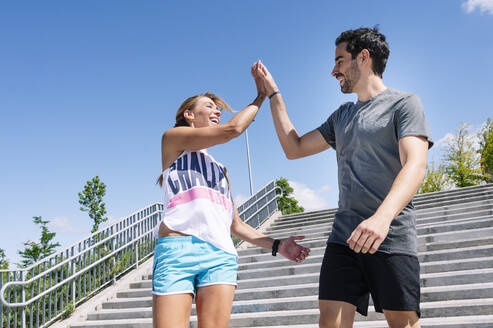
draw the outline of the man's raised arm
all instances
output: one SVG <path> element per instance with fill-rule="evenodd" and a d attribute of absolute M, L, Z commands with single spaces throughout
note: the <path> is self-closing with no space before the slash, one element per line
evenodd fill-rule
<path fill-rule="evenodd" d="M 320 132 L 316 128 L 300 137 L 289 117 L 281 94 L 271 74 L 263 64 L 259 64 L 256 74 L 263 80 L 268 96 L 269 94 L 271 111 L 277 135 L 287 158 L 290 159 L 295 159 L 304 157 L 318 153 L 331 147 L 325 140 Z"/>

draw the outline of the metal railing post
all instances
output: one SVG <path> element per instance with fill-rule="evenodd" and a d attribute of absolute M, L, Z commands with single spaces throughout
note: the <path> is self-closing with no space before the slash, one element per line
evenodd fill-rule
<path fill-rule="evenodd" d="M 71 250 L 71 258 L 72 256 L 71 265 L 71 276 L 73 276 L 75 274 L 76 266 L 75 264 L 76 258 L 74 258 L 75 253 L 74 251 L 74 247 L 72 247 Z M 72 289 L 71 295 L 72 305 L 76 306 L 75 305 L 75 299 L 76 295 L 75 291 L 76 287 L 76 281 L 75 276 L 71 283 Z"/>
<path fill-rule="evenodd" d="M 21 310 L 21 327 L 24 328 L 26 327 L 26 321 L 25 310 L 26 306 L 23 306 Z M 25 286 L 23 283 L 21 286 L 21 302 L 24 303 L 25 301 Z M 22 282 L 26 281 L 25 280 L 25 278 L 24 271 L 20 271 L 20 277 Z"/>
<path fill-rule="evenodd" d="M 118 234 L 116 237 L 112 238 L 111 243 L 111 250 L 112 254 L 114 252 L 116 248 L 115 245 L 117 246 L 117 242 Z M 115 270 L 117 264 L 116 259 L 117 254 L 114 254 L 116 255 L 112 258 L 113 267 Z M 112 283 L 113 285 L 116 284 L 116 273 L 112 275 Z M 113 225 L 111 228 L 111 233 L 113 236 L 114 231 L 113 230 Z"/>
<path fill-rule="evenodd" d="M 135 242 L 136 262 L 136 268 L 139 268 L 139 248 L 138 241 Z"/>

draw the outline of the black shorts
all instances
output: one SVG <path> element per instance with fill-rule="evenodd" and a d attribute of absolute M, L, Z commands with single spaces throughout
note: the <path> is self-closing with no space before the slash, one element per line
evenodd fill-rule
<path fill-rule="evenodd" d="M 391 254 L 380 252 L 373 254 L 366 254 L 356 253 L 347 246 L 328 242 L 321 268 L 319 286 L 319 300 L 343 301 L 355 305 L 359 313 L 366 316 L 368 311 L 369 295 L 371 294 L 376 312 L 383 312 L 383 309 L 395 311 L 416 311 L 420 317 L 420 282 L 419 273 L 420 269 L 418 259 L 413 256 L 401 254 Z"/>

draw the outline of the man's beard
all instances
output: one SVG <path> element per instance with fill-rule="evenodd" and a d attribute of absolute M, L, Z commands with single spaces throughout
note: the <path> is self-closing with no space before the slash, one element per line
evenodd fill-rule
<path fill-rule="evenodd" d="M 359 80 L 361 75 L 361 73 L 357 65 L 356 60 L 352 60 L 351 62 L 351 66 L 350 67 L 345 74 L 343 74 L 344 78 L 344 82 L 341 86 L 341 92 L 346 94 L 349 93 L 353 93 L 354 91 L 354 87 Z"/>

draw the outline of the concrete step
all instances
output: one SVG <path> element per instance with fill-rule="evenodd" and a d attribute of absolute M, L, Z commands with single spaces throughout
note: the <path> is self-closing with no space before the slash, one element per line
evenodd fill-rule
<path fill-rule="evenodd" d="M 460 218 L 467 218 L 468 214 L 476 212 L 480 215 L 493 215 L 493 209 L 492 200 L 483 201 L 467 203 L 463 203 L 451 206 L 435 207 L 424 211 L 416 210 L 418 225 L 422 220 L 433 221 L 443 221 L 452 216 L 456 216 Z M 270 227 L 266 229 L 267 234 L 273 231 L 293 230 L 307 228 L 313 225 L 334 223 L 334 214 L 328 215 L 306 216 L 302 218 L 287 220 L 278 220 L 272 223 Z"/>
<path fill-rule="evenodd" d="M 493 235 L 493 227 L 489 227 L 487 228 L 481 228 L 465 230 L 452 231 L 429 233 L 418 235 L 418 250 L 423 250 L 424 244 L 433 244 L 435 248 L 441 246 L 443 242 L 460 242 L 464 241 L 464 247 L 468 244 L 472 245 L 476 245 L 488 243 L 488 241 Z M 238 252 L 240 259 L 247 257 L 254 256 L 258 254 L 266 255 L 270 255 L 271 251 L 269 250 L 256 247 L 250 247 L 243 250 L 239 250 Z M 303 240 L 299 242 L 301 244 L 306 247 L 312 248 L 317 247 L 325 247 L 327 239 L 325 236 L 318 238 L 312 238 L 308 236 Z M 478 218 L 488 220 L 492 216 L 484 216 Z M 443 228 L 446 230 L 449 228 Z"/>
<path fill-rule="evenodd" d="M 418 251 L 424 250 L 425 245 L 435 244 L 435 245 L 452 242 L 463 242 L 464 247 L 468 244 L 473 245 L 489 244 L 492 241 L 488 241 L 493 235 L 493 217 L 487 217 L 478 222 L 462 222 L 448 226 L 436 226 L 420 229 L 418 236 Z M 305 236 L 305 239 L 297 243 L 306 247 L 312 248 L 320 245 L 325 246 L 331 231 L 313 236 Z M 244 263 L 249 261 L 256 256 L 265 256 L 270 255 L 270 250 L 264 251 L 257 250 L 257 252 L 252 252 L 248 255 L 240 255 L 240 263 Z M 288 236 L 276 236 L 281 238 Z M 455 245 L 454 247 L 459 247 L 459 245 Z"/>
<path fill-rule="evenodd" d="M 418 237 L 418 245 L 419 243 L 418 253 L 450 249 L 455 249 L 464 248 L 467 250 L 472 247 L 481 246 L 488 246 L 493 244 L 493 227 L 491 228 L 472 229 L 467 231 L 448 232 L 423 235 Z M 251 254 L 239 257 L 239 264 L 252 263 L 258 263 L 266 261 L 270 262 L 275 261 L 279 262 L 284 260 L 282 257 L 274 259 L 270 253 L 270 251 L 257 249 L 257 254 Z M 326 238 L 318 239 L 318 242 L 313 242 L 308 244 L 302 241 L 300 244 L 311 248 L 310 257 L 319 254 L 323 254 L 326 246 Z M 462 235 L 469 236 L 467 237 L 476 235 L 477 239 L 461 238 Z M 314 243 L 316 247 L 313 247 Z"/>
<path fill-rule="evenodd" d="M 429 233 L 418 235 L 418 251 L 423 244 L 437 243 L 446 243 L 453 242 L 457 240 L 463 240 L 469 238 L 473 238 L 482 239 L 487 238 L 492 236 L 493 227 L 489 227 L 485 228 L 480 228 L 464 230 L 450 231 L 443 232 Z"/>
<path fill-rule="evenodd" d="M 493 252 L 493 245 L 482 245 L 478 246 L 466 247 L 458 249 L 447 249 L 432 251 L 427 251 L 418 253 L 418 258 L 421 263 L 436 261 L 445 261 L 482 257 L 487 257 L 492 256 Z"/>
<path fill-rule="evenodd" d="M 478 284 L 457 285 L 453 285 L 433 287 L 422 287 L 422 302 L 449 302 L 450 298 L 455 299 L 469 300 L 482 299 L 489 299 L 493 298 L 493 283 L 476 283 Z M 235 297 L 233 312 L 250 311 L 262 311 L 273 306 L 281 306 L 279 305 L 270 305 L 270 303 L 275 303 L 280 304 L 284 302 L 306 302 L 310 300 L 317 299 L 317 284 L 310 284 L 308 285 L 298 285 L 300 291 L 304 291 L 303 287 L 310 289 L 312 293 L 304 296 L 291 296 L 272 298 L 261 298 L 262 294 L 259 290 L 256 295 L 249 295 L 250 298 L 242 297 Z M 152 298 L 149 296 L 136 299 L 118 299 L 107 302 L 103 304 L 103 309 L 122 309 L 152 307 Z M 296 288 L 289 288 L 295 293 L 299 295 Z M 236 305 L 240 307 L 235 310 Z M 312 308 L 317 308 L 317 304 Z M 307 307 L 306 303 L 303 307 Z"/>
<path fill-rule="evenodd" d="M 418 242 L 419 242 L 418 253 L 430 251 L 435 251 L 449 249 L 457 249 L 464 248 L 468 249 L 471 247 L 493 245 L 493 228 L 489 228 L 485 229 L 474 229 L 469 231 L 469 235 L 474 234 L 479 232 L 487 237 L 474 239 L 466 238 L 464 239 L 458 238 L 465 233 L 461 232 L 449 232 L 445 233 L 424 235 L 419 237 Z M 240 264 L 247 263 L 256 263 L 275 260 L 272 256 L 270 252 L 265 252 L 255 255 L 256 254 L 240 256 L 239 261 Z M 324 253 L 326 246 L 326 242 L 325 238 L 320 240 L 316 247 L 311 247 L 310 257 L 311 256 Z M 303 242 L 299 243 L 305 246 L 310 246 Z M 282 257 L 277 258 L 282 260 Z M 444 241 L 438 241 L 442 239 Z"/>
<path fill-rule="evenodd" d="M 431 208 L 436 207 L 452 205 L 457 204 L 462 204 L 476 201 L 487 200 L 491 200 L 493 197 L 493 189 L 491 192 L 487 193 L 464 195 L 463 196 L 459 195 L 454 197 L 447 197 L 440 200 L 431 200 L 418 203 L 414 202 L 415 208 L 418 210 L 422 210 Z"/>
<path fill-rule="evenodd" d="M 112 320 L 131 319 L 135 319 L 152 318 L 152 303 L 151 307 L 137 308 L 131 308 L 109 309 L 104 309 L 90 313 L 87 317 L 87 320 L 92 320 L 97 321 L 102 320 L 107 321 Z"/>
<path fill-rule="evenodd" d="M 460 272 L 470 270 L 493 268 L 493 256 L 485 257 L 472 258 L 427 262 L 420 263 L 422 274 L 430 273 L 451 272 Z M 320 271 L 322 255 L 318 259 L 318 261 L 311 263 L 297 264 L 293 263 L 288 266 L 280 268 L 275 268 L 276 277 L 283 279 L 296 275 L 297 278 L 302 277 L 307 274 L 313 274 L 318 275 Z M 262 283 L 262 279 L 272 279 L 273 268 L 263 268 L 259 269 L 243 270 L 238 272 L 238 279 L 240 288 L 250 288 L 241 283 L 248 282 L 253 282 L 260 281 L 260 283 L 252 287 L 260 287 Z M 142 280 L 130 284 L 130 289 L 138 288 L 152 288 L 152 280 Z M 303 280 L 296 280 L 297 285 Z"/>
<path fill-rule="evenodd" d="M 267 228 L 264 234 L 271 236 L 277 234 L 288 234 L 292 235 L 299 234 L 308 235 L 314 232 L 326 231 L 332 227 L 333 219 L 332 219 L 321 222 L 309 222 L 311 223 L 304 226 L 288 227 L 280 226 L 276 229 L 272 230 Z"/>
<path fill-rule="evenodd" d="M 463 284 L 428 287 L 422 287 L 421 290 L 422 295 L 421 298 L 422 301 L 441 301 L 453 299 L 491 298 L 493 298 L 493 283 L 472 283 L 470 284 Z M 305 284 L 289 285 L 279 289 L 279 287 L 263 287 L 237 290 L 235 294 L 235 301 L 248 300 L 255 301 L 261 299 L 277 299 L 315 295 L 318 295 L 318 283 Z"/>
<path fill-rule="evenodd" d="M 419 227 L 425 224 L 429 225 L 442 223 L 446 221 L 470 220 L 482 216 L 493 216 L 493 205 L 483 205 L 464 206 L 448 214 L 444 214 L 444 212 L 451 212 L 448 210 L 433 211 L 433 213 L 429 213 L 425 216 L 417 216 L 417 226 Z M 266 234 L 277 238 L 284 238 L 291 235 L 301 234 L 306 236 L 318 232 L 325 231 L 333 224 L 333 218 L 322 218 L 314 220 L 308 219 L 307 220 L 294 223 L 273 226 L 265 231 Z"/>
<path fill-rule="evenodd" d="M 421 264 L 422 263 L 434 261 L 453 260 L 472 258 L 491 256 L 493 253 L 493 245 L 481 245 L 479 246 L 474 246 L 457 249 L 449 248 L 439 250 L 418 252 L 418 258 Z M 239 264 L 239 272 L 246 270 L 266 268 L 276 268 L 276 270 L 282 267 L 292 266 L 293 263 L 281 257 L 272 258 L 272 257 L 264 256 L 256 259 L 259 262 L 248 262 Z M 317 263 L 321 263 L 324 252 L 324 248 L 316 248 L 311 251 L 309 257 L 302 263 L 296 265 L 301 266 L 305 264 Z"/>
<path fill-rule="evenodd" d="M 422 317 L 428 318 L 446 315 L 470 315 L 493 314 L 493 298 L 487 298 L 483 299 L 475 299 L 455 300 L 432 302 L 423 302 L 420 304 Z M 263 314 L 264 312 L 285 311 L 296 311 L 308 309 L 318 310 L 318 297 L 314 294 L 313 296 L 297 297 L 281 299 L 249 301 L 238 301 L 233 304 L 232 314 L 241 314 L 252 313 Z M 152 307 L 147 307 L 143 308 L 123 309 L 116 310 L 112 309 L 108 310 L 102 310 L 88 314 L 88 320 L 114 320 L 144 318 L 152 318 Z M 364 321 L 384 319 L 383 314 L 375 312 L 374 307 L 370 305 L 368 316 L 356 315 L 356 321 Z M 194 305 L 192 308 L 192 316 L 197 315 Z"/>
<path fill-rule="evenodd" d="M 491 233 L 487 237 L 481 238 L 468 238 L 456 240 L 456 241 L 451 243 L 437 242 L 431 242 L 425 243 L 423 249 L 418 249 L 418 251 L 430 251 L 447 249 L 454 248 L 471 247 L 475 246 L 488 245 L 493 245 L 493 229 L 491 229 Z"/>
<path fill-rule="evenodd" d="M 281 235 L 290 235 L 299 234 L 308 235 L 314 232 L 326 230 L 332 226 L 334 219 L 332 218 L 324 218 L 326 219 L 308 220 L 295 224 L 285 225 L 280 225 L 266 229 L 265 234 L 272 236 Z M 417 226 L 422 227 L 426 225 L 441 224 L 446 221 L 449 222 L 453 222 L 463 220 L 469 220 L 484 216 L 485 217 L 493 215 L 492 210 L 488 207 L 480 206 L 478 207 L 463 207 L 465 211 L 449 215 L 438 215 L 423 217 L 417 217 Z"/>
<path fill-rule="evenodd" d="M 493 298 L 493 282 L 480 282 L 465 284 L 455 284 L 448 282 L 440 286 L 424 287 L 421 288 L 421 302 L 432 302 L 445 301 L 453 299 L 468 299 Z M 260 300 L 281 300 L 296 297 L 311 296 L 318 295 L 318 283 L 303 283 L 305 284 L 289 285 L 279 288 L 279 286 L 263 287 L 258 287 L 242 289 L 238 289 L 235 294 L 235 302 L 240 301 L 249 301 L 254 303 Z M 142 302 L 149 302 L 146 304 L 151 304 L 150 289 L 146 289 L 142 297 Z M 117 304 L 114 303 L 110 306 L 118 306 L 125 303 L 122 298 Z M 136 298 L 128 299 L 128 302 L 135 302 Z M 122 308 L 128 308 L 129 306 L 123 304 Z"/>
<path fill-rule="evenodd" d="M 107 301 L 102 304 L 102 309 L 118 309 L 139 308 L 152 307 L 152 296 L 145 296 L 147 297 L 125 298 L 115 298 L 111 300 Z"/>
<path fill-rule="evenodd" d="M 242 250 L 238 250 L 238 254 L 240 258 L 244 256 L 251 256 L 257 254 L 271 254 L 271 250 L 261 248 L 257 247 L 251 247 Z M 310 248 L 319 247 L 325 247 L 327 241 L 326 237 L 325 239 L 309 240 L 306 239 L 299 242 L 299 244 L 301 244 L 306 247 Z"/>
<path fill-rule="evenodd" d="M 441 199 L 452 197 L 460 196 L 464 197 L 470 195 L 492 192 L 493 188 L 493 184 L 486 184 L 488 185 L 470 187 L 458 188 L 451 190 L 430 193 L 422 194 L 415 195 L 413 199 L 414 202 L 419 203 L 425 201 Z"/>
<path fill-rule="evenodd" d="M 294 220 L 291 222 L 281 222 L 275 221 L 265 232 L 279 231 L 277 230 L 288 229 L 301 228 L 308 227 L 312 225 L 321 224 L 325 224 L 330 223 L 334 221 L 334 216 L 325 216 L 321 217 L 307 217 L 302 219 Z"/>
<path fill-rule="evenodd" d="M 490 213 L 490 216 L 474 219 L 476 220 L 467 219 L 469 220 L 462 220 L 458 222 L 447 222 L 447 224 L 435 224 L 431 226 L 423 227 L 418 226 L 417 229 L 418 236 L 421 235 L 435 233 L 454 231 L 462 231 L 472 229 L 482 228 L 493 227 L 493 217 Z"/>
<path fill-rule="evenodd" d="M 489 328 L 493 327 L 493 315 L 478 315 L 474 316 L 457 316 L 433 318 L 424 318 L 420 320 L 422 328 L 430 327 L 451 328 Z M 87 321 L 83 323 L 74 324 L 70 327 L 77 328 L 92 328 L 96 327 L 115 328 L 152 328 L 152 319 L 148 318 L 146 319 L 136 319 L 114 320 L 110 322 L 104 321 Z M 300 325 L 285 324 L 273 326 L 257 325 L 253 326 L 251 321 L 244 325 L 237 325 L 229 327 L 249 327 L 290 328 L 317 328 L 318 324 L 308 324 L 304 322 Z M 385 320 L 370 322 L 355 322 L 354 327 L 376 328 L 389 327 Z M 315 312 L 315 316 L 318 310 L 307 311 L 299 310 L 304 312 L 299 314 L 298 311 L 284 311 L 287 313 L 279 313 L 277 317 L 295 317 L 298 315 L 303 315 L 305 316 L 311 312 Z"/>
<path fill-rule="evenodd" d="M 288 235 L 286 236 L 301 234 L 305 236 L 322 231 L 326 231 L 331 228 L 334 220 L 331 217 L 330 219 L 311 221 L 306 221 L 301 224 L 290 226 L 285 225 L 267 229 L 264 233 L 269 236 Z M 474 219 L 474 217 L 491 216 L 490 210 L 483 210 L 473 211 L 469 208 L 464 212 L 467 212 L 448 216 L 438 216 L 420 219 L 417 220 L 417 226 L 424 226 L 436 224 L 442 224 L 446 221 L 449 222 L 453 221 L 468 220 Z"/>
<path fill-rule="evenodd" d="M 464 284 L 485 282 L 493 282 L 493 268 L 486 268 L 478 269 L 474 268 L 472 269 L 443 271 L 424 273 L 420 275 L 421 279 L 421 283 L 423 287 L 448 285 L 455 284 Z M 238 281 L 238 290 L 244 289 L 266 287 L 278 287 L 296 284 L 303 284 L 318 283 L 319 272 L 313 272 L 311 273 L 307 273 L 299 274 L 294 277 L 291 275 L 279 276 L 248 279 L 243 279 Z M 437 271 L 441 269 L 436 266 Z"/>
<path fill-rule="evenodd" d="M 333 209 L 328 209 L 324 210 L 314 211 L 299 213 L 294 214 L 284 215 L 279 218 L 279 220 L 288 220 L 294 218 L 299 218 L 303 217 L 307 215 L 324 215 L 332 213 L 334 213 L 338 210 L 335 208 L 331 208 Z"/>
<path fill-rule="evenodd" d="M 493 316 L 489 315 L 480 315 L 478 316 L 457 316 L 434 318 L 424 318 L 420 319 L 420 323 L 423 328 L 431 327 L 448 328 L 489 328 L 493 327 Z M 364 321 L 360 322 L 355 322 L 353 327 L 360 328 L 387 328 L 388 326 L 387 321 L 379 320 L 381 321 L 367 322 Z M 258 328 L 319 328 L 318 324 L 306 324 L 298 325 L 294 325 L 256 326 Z M 243 326 L 242 328 L 247 328 L 247 326 Z"/>
<path fill-rule="evenodd" d="M 152 328 L 152 318 L 146 318 L 144 319 L 135 319 L 113 320 L 110 321 L 106 320 L 89 320 L 82 323 L 76 323 L 71 325 L 72 328 L 92 328 L 96 327 L 113 328 Z"/>
<path fill-rule="evenodd" d="M 484 257 L 461 259 L 453 260 L 437 261 L 420 263 L 421 267 L 421 273 L 429 273 L 447 271 L 464 270 L 493 268 L 493 256 Z M 275 271 L 276 275 L 280 276 L 295 275 L 309 273 L 319 273 L 321 265 L 321 261 L 316 261 L 318 262 L 307 264 L 295 264 L 280 268 L 276 268 Z M 238 272 L 238 280 L 249 279 L 254 279 L 258 278 L 271 277 L 273 270 L 270 268 L 262 268 L 258 269 L 244 270 Z"/>
<path fill-rule="evenodd" d="M 275 322 L 284 326 L 296 324 L 317 324 L 319 316 L 318 309 L 301 309 L 299 310 L 269 311 L 262 312 L 262 316 L 257 313 L 232 313 L 229 327 L 252 327 L 265 326 Z M 476 312 L 481 311 L 481 307 L 486 308 L 491 308 L 491 300 L 488 302 L 482 302 L 488 304 L 474 305 L 470 304 L 466 305 L 461 308 L 459 304 L 454 304 L 457 311 L 460 311 L 453 317 L 471 317 L 475 315 L 462 315 L 469 310 Z M 439 312 L 444 309 L 438 304 L 428 304 L 422 309 L 424 314 L 428 312 Z M 368 320 L 376 317 L 383 319 L 383 315 L 370 312 Z M 196 327 L 196 317 L 192 317 L 191 327 Z M 426 320 L 435 319 L 435 318 L 422 319 L 422 326 L 426 328 Z M 465 324 L 470 324 L 474 322 L 472 318 L 467 318 L 470 320 L 464 320 Z M 365 325 L 361 324 L 355 325 L 355 327 L 364 327 Z M 363 319 L 358 315 L 355 320 Z M 372 322 L 367 322 L 371 325 L 366 325 L 367 327 L 371 327 Z M 384 320 L 377 320 L 380 321 L 386 324 Z M 454 305 L 449 304 L 450 308 Z M 482 323 L 480 320 L 475 322 Z M 439 324 L 439 321 L 434 322 Z M 440 317 L 438 319 L 444 319 Z"/>
<path fill-rule="evenodd" d="M 431 193 L 423 195 L 418 195 L 414 197 L 413 202 L 418 213 L 422 212 L 426 213 L 428 208 L 433 207 L 437 208 L 451 206 L 461 206 L 461 204 L 485 200 L 491 202 L 493 195 L 493 184 L 486 186 L 482 186 L 474 190 L 457 190 L 440 193 Z M 311 218 L 333 216 L 337 209 L 330 209 L 328 210 L 317 211 L 281 216 L 276 222 L 276 224 L 285 221 L 293 222 L 297 220 L 303 220 L 307 218 Z"/>
<path fill-rule="evenodd" d="M 493 218 L 493 216 L 489 214 L 489 211 L 478 211 L 476 212 L 469 212 L 468 217 L 458 216 L 449 216 L 444 222 L 443 217 L 439 217 L 431 219 L 422 220 L 418 221 L 417 225 L 417 229 L 421 229 L 429 227 L 433 227 L 442 225 L 445 223 L 448 225 L 472 222 L 484 219 Z"/>
<path fill-rule="evenodd" d="M 442 217 L 437 217 L 432 220 L 428 220 L 425 222 L 418 221 L 417 226 L 418 235 L 423 234 L 438 232 L 464 230 L 476 228 L 491 227 L 493 226 L 493 215 L 490 210 L 485 211 L 480 211 L 468 214 L 452 215 L 445 226 Z M 328 236 L 332 229 L 332 223 L 327 224 L 322 224 L 308 225 L 303 228 L 285 229 L 274 231 L 264 233 L 274 239 L 284 239 L 294 235 L 301 235 L 305 236 L 305 239 L 314 239 Z"/>
<path fill-rule="evenodd" d="M 428 209 L 424 211 L 415 211 L 418 218 L 432 217 L 437 216 L 445 216 L 462 213 L 466 213 L 470 210 L 478 211 L 479 210 L 493 210 L 493 205 L 491 201 L 483 201 L 452 205 L 451 206 L 435 207 Z"/>
<path fill-rule="evenodd" d="M 487 192 L 493 189 L 493 184 L 492 183 L 488 184 L 483 184 L 485 185 L 467 187 L 457 188 L 436 192 L 432 192 L 423 194 L 419 194 L 415 195 L 413 199 L 418 200 L 430 199 L 434 198 L 441 197 L 453 196 L 461 194 L 472 194 L 476 193 Z"/>

